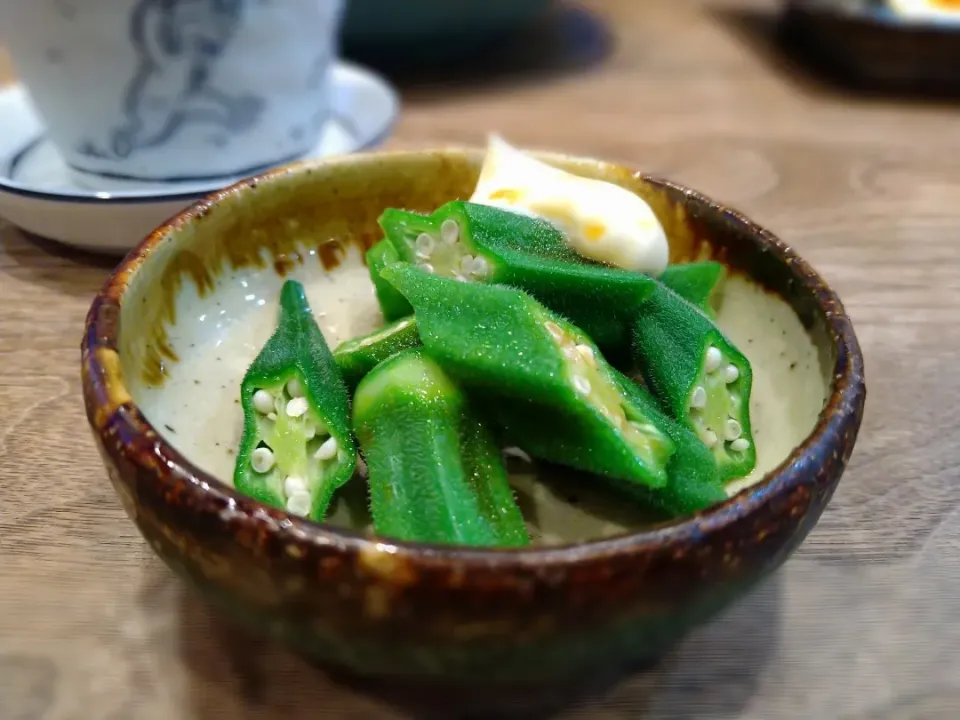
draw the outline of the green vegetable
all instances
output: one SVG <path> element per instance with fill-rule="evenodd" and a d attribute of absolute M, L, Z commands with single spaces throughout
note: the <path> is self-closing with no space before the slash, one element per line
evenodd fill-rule
<path fill-rule="evenodd" d="M 663 487 L 667 481 L 666 465 L 675 448 L 671 440 L 640 407 L 627 398 L 612 370 L 589 337 L 520 290 L 499 286 L 459 282 L 400 263 L 384 270 L 382 276 L 406 296 L 415 309 L 419 331 L 425 349 L 445 371 L 461 383 L 501 426 L 505 441 L 543 459 L 650 487 Z"/>
<path fill-rule="evenodd" d="M 302 286 L 297 281 L 287 281 L 281 290 L 279 325 L 247 371 L 241 385 L 241 404 L 244 416 L 244 426 L 234 474 L 235 488 L 262 502 L 318 521 L 323 519 L 335 491 L 353 475 L 356 461 L 356 451 L 349 425 L 349 400 L 346 387 L 323 336 L 313 317 Z"/>
<path fill-rule="evenodd" d="M 388 239 L 384 238 L 368 250 L 365 257 L 369 273 L 384 319 L 389 322 L 411 315 L 412 309 L 408 302 L 392 286 L 381 279 L 380 273 L 383 268 L 398 261 L 400 256 Z"/>
<path fill-rule="evenodd" d="M 526 528 L 508 481 L 499 448 L 468 403 L 464 394 L 421 349 L 405 350 L 379 365 L 361 381 L 355 394 L 353 423 L 368 469 L 372 516 L 377 534 L 401 540 L 481 546 L 522 546 L 530 543 Z"/>
<path fill-rule="evenodd" d="M 335 349 L 333 355 L 348 387 L 355 388 L 362 378 L 381 362 L 403 350 L 419 346 L 420 342 L 414 317 L 410 315 L 370 334 L 345 341 Z"/>
<path fill-rule="evenodd" d="M 652 419 L 657 426 L 664 429 L 676 446 L 676 451 L 667 464 L 668 483 L 663 487 L 656 489 L 632 487 L 635 496 L 647 504 L 657 508 L 669 517 L 681 517 L 703 510 L 726 499 L 727 495 L 719 478 L 716 463 L 710 450 L 691 432 L 667 416 L 659 409 L 656 399 L 643 387 L 621 373 L 615 373 L 626 395 Z"/>
<path fill-rule="evenodd" d="M 634 363 L 641 371 L 648 387 L 672 417 L 697 435 L 713 453 L 721 480 L 725 482 L 748 474 L 755 467 L 756 455 L 752 437 L 749 408 L 752 379 L 751 367 L 747 359 L 721 332 L 706 315 L 671 290 L 661 285 L 636 317 L 634 340 Z"/>
<path fill-rule="evenodd" d="M 547 222 L 497 208 L 453 200 L 427 216 L 396 209 L 386 209 L 379 221 L 387 237 L 396 249 L 400 259 L 442 277 L 506 285 L 524 290 L 550 309 L 582 329 L 608 355 L 628 355 L 632 322 L 641 305 L 654 291 L 654 280 L 642 274 L 589 263 L 567 245 L 562 233 Z"/>
<path fill-rule="evenodd" d="M 720 263 L 709 261 L 692 263 L 669 265 L 657 279 L 664 285 L 705 313 L 710 319 L 715 319 L 723 284 L 726 278 L 726 267 Z"/>

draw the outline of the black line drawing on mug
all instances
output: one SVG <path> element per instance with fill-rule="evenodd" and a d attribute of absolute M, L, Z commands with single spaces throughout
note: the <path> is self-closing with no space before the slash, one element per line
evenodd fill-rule
<path fill-rule="evenodd" d="M 131 14 L 129 25 L 130 39 L 138 55 L 137 69 L 127 88 L 123 103 L 125 122 L 112 131 L 110 144 L 113 155 L 124 159 L 140 149 L 161 147 L 186 125 L 197 124 L 214 125 L 231 134 L 255 126 L 264 108 L 264 99 L 251 95 L 230 95 L 211 84 L 212 69 L 234 38 L 241 21 L 246 0 L 138 0 Z"/>

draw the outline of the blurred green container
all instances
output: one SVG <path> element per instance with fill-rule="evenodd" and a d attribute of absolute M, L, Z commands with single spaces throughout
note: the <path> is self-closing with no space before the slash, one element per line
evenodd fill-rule
<path fill-rule="evenodd" d="M 528 23 L 553 4 L 553 0 L 348 0 L 343 30 L 343 45 L 346 53 L 356 52 L 363 54 L 370 52 L 403 47 L 413 49 L 421 56 L 434 56 L 463 53 L 484 46 L 505 36 Z"/>

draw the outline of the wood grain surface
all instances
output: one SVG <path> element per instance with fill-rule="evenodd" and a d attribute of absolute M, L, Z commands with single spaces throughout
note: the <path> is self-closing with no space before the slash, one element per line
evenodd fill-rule
<path fill-rule="evenodd" d="M 866 357 L 870 393 L 864 426 L 848 472 L 817 529 L 781 571 L 723 617 L 696 632 L 659 666 L 559 712 L 561 718 L 939 719 L 960 717 L 960 397 L 960 162 L 960 115 L 955 107 L 845 94 L 783 59 L 769 40 L 772 5 L 624 0 L 595 0 L 567 8 L 483 72 L 450 69 L 400 83 L 406 105 L 392 147 L 482 142 L 488 130 L 499 130 L 515 143 L 601 157 L 667 175 L 735 205 L 782 235 L 833 283 L 854 319 Z M 207 611 L 152 555 L 114 497 L 88 433 L 80 400 L 78 347 L 87 303 L 114 263 L 29 238 L 0 221 L 0 472 L 0 719 L 5 720 L 416 718 L 422 707 L 342 684 L 287 653 L 246 637 Z"/>

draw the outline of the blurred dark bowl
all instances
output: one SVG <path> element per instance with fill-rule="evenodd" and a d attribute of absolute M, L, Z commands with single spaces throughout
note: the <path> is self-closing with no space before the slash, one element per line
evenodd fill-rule
<path fill-rule="evenodd" d="M 345 54 L 363 60 L 374 58 L 380 66 L 394 53 L 396 61 L 408 64 L 411 56 L 426 59 L 466 55 L 490 46 L 530 23 L 553 4 L 553 0 L 401 0 L 350 0 L 346 11 L 342 39 Z"/>

